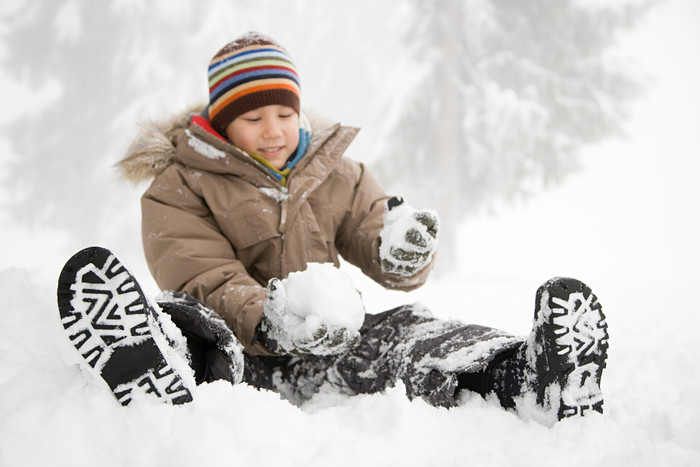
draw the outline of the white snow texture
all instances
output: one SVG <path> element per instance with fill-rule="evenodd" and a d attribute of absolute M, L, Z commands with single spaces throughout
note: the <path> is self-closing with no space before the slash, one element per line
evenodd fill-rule
<path fill-rule="evenodd" d="M 188 137 L 188 143 L 196 152 L 205 157 L 214 160 L 223 159 L 227 156 L 223 151 L 216 148 L 208 144 L 197 138 L 187 129 L 186 133 Z"/>

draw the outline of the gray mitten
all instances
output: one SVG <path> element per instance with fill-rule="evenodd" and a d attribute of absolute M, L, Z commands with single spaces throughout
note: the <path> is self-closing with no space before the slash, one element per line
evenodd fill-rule
<path fill-rule="evenodd" d="M 437 235 L 439 226 L 439 221 L 436 212 L 431 210 L 417 210 L 405 203 L 402 198 L 393 197 L 387 201 L 384 216 L 384 227 L 380 233 L 380 250 L 381 268 L 383 272 L 397 274 L 408 277 L 413 276 L 429 264 L 438 245 Z"/>

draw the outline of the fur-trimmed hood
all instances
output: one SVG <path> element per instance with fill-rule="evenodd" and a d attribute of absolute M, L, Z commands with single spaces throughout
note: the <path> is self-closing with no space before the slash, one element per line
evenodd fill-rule
<path fill-rule="evenodd" d="M 176 140 L 179 134 L 190 126 L 192 116 L 200 113 L 203 109 L 204 105 L 198 105 L 159 121 L 147 122 L 141 126 L 136 137 L 127 149 L 124 157 L 116 164 L 122 175 L 126 180 L 137 184 L 150 181 L 173 163 L 173 158 L 176 152 Z M 309 112 L 302 111 L 302 120 L 307 120 L 313 137 L 313 133 L 332 126 L 334 122 Z"/>

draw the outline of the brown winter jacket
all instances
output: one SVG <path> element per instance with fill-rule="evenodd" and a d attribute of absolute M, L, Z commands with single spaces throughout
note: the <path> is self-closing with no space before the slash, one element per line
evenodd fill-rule
<path fill-rule="evenodd" d="M 337 266 L 339 254 L 383 286 L 395 289 L 410 290 L 423 284 L 431 267 L 410 278 L 381 273 L 378 257 L 378 241 L 387 195 L 362 164 L 343 157 L 344 152 L 359 130 L 338 125 L 315 127 L 307 152 L 290 174 L 285 189 L 263 166 L 216 134 L 200 116 L 187 125 L 187 119 L 180 117 L 168 124 L 150 125 L 132 146 L 131 153 L 121 164 L 130 179 L 135 180 L 157 175 L 142 198 L 142 233 L 146 259 L 158 285 L 163 289 L 183 291 L 204 301 L 222 315 L 247 351 L 253 354 L 272 354 L 259 343 L 252 343 L 255 329 L 262 317 L 266 283 L 273 277 L 284 278 L 291 272 L 304 270 L 308 262 L 331 262 Z"/>

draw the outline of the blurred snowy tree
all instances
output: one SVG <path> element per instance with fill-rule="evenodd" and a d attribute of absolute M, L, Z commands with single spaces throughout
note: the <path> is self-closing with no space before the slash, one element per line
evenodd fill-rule
<path fill-rule="evenodd" d="M 76 0 L 57 2 L 49 0 L 24 0 L 11 16 L 3 18 L 2 37 L 6 51 L 1 62 L 6 74 L 30 89 L 33 107 L 16 109 L 18 117 L 3 126 L 2 130 L 8 138 L 17 157 L 9 162 L 9 170 L 2 182 L 13 198 L 3 200 L 4 207 L 19 221 L 69 230 L 77 237 L 84 233 L 70 228 L 87 216 L 104 225 L 119 217 L 125 203 L 119 201 L 130 194 L 119 183 L 113 166 L 135 134 L 138 123 L 153 118 L 162 118 L 163 110 L 179 111 L 205 96 L 205 75 L 191 72 L 197 69 L 205 70 L 208 56 L 216 50 L 211 44 L 204 44 L 207 35 L 202 33 L 206 25 L 217 30 L 224 20 L 236 25 L 235 20 L 215 9 L 197 8 L 195 3 L 174 0 L 150 2 L 126 1 L 95 2 Z"/>
<path fill-rule="evenodd" d="M 403 91 L 393 96 L 386 122 L 392 129 L 375 167 L 380 179 L 397 193 L 405 194 L 415 205 L 436 207 L 442 219 L 440 263 L 444 271 L 452 268 L 457 246 L 456 229 L 469 213 L 492 206 L 495 201 L 516 199 L 560 180 L 578 166 L 577 154 L 582 146 L 621 132 L 630 100 L 640 89 L 640 80 L 614 55 L 617 35 L 635 24 L 649 8 L 648 3 L 589 3 L 573 0 L 408 0 L 414 4 L 412 21 L 406 24 L 405 38 L 413 57 L 396 70 L 396 86 Z"/>
<path fill-rule="evenodd" d="M 0 11 L 0 67 L 23 90 L 29 89 L 31 99 L 10 110 L 11 117 L 5 116 L 0 130 L 11 146 L 13 156 L 4 153 L 0 176 L 5 196 L 0 202 L 1 213 L 22 224 L 68 231 L 79 242 L 96 241 L 96 234 L 116 227 L 115 217 L 125 212 L 133 217 L 142 187 L 133 190 L 121 183 L 114 167 L 143 121 L 164 118 L 206 99 L 206 67 L 209 58 L 224 44 L 247 30 L 258 30 L 273 36 L 290 50 L 302 74 L 304 106 L 331 118 L 340 118 L 355 126 L 373 120 L 372 96 L 383 93 L 383 77 L 392 64 L 383 57 L 392 56 L 399 38 L 385 36 L 387 27 L 394 29 L 401 21 L 392 5 L 384 6 L 372 0 L 338 0 L 333 2 L 292 0 L 161 0 L 150 2 L 131 0 L 90 1 L 14 0 L 15 8 Z M 377 130 L 367 129 L 352 147 L 358 159 L 371 157 L 366 138 Z M 80 221 L 88 215 L 92 223 Z"/>

